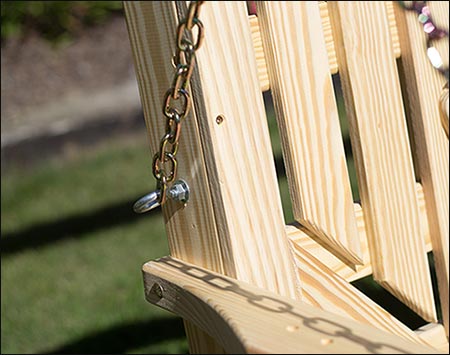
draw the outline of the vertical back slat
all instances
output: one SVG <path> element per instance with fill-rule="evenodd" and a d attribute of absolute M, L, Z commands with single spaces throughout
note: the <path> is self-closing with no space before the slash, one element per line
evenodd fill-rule
<path fill-rule="evenodd" d="M 352 196 L 341 135 L 338 113 L 330 72 L 328 56 L 323 33 L 318 2 L 259 2 L 258 12 L 276 113 L 279 126 L 295 219 L 303 225 L 329 250 L 347 263 L 354 265 L 362 263 L 360 243 L 356 226 Z"/>
<path fill-rule="evenodd" d="M 270 85 L 267 71 L 267 67 L 262 42 L 258 17 L 255 15 L 249 15 L 249 21 L 251 30 L 253 45 L 255 53 L 257 65 L 258 78 L 260 83 L 261 91 L 266 91 L 270 89 Z"/>
<path fill-rule="evenodd" d="M 426 55 L 424 27 L 418 22 L 416 13 L 406 13 L 402 8 L 396 8 L 397 21 L 399 28 L 401 49 L 403 54 L 401 59 L 404 72 L 406 92 L 415 144 L 415 149 L 418 166 L 418 173 L 422 182 L 432 243 L 444 324 L 448 337 L 449 333 L 449 173 L 449 141 L 445 134 L 440 122 L 438 102 L 445 79 L 433 68 Z M 430 4 L 433 16 L 444 28 L 448 28 L 449 22 L 449 3 L 445 1 L 435 1 Z M 448 41 L 443 40 L 447 47 L 442 48 L 442 55 L 448 57 Z"/>
<path fill-rule="evenodd" d="M 389 28 L 386 9 L 384 2 L 330 2 L 330 13 L 335 38 L 339 64 L 350 125 L 351 136 L 358 176 L 362 208 L 363 208 L 374 277 L 377 281 L 425 319 L 433 322 L 436 318 L 431 281 L 427 259 L 425 243 L 421 236 L 418 203 L 416 193 L 414 172 L 409 143 L 395 58 Z"/>
<path fill-rule="evenodd" d="M 322 29 L 328 54 L 329 64 L 331 74 L 336 74 L 338 71 L 338 66 L 334 44 L 334 42 L 331 25 L 328 10 L 328 5 L 326 1 L 319 1 L 319 6 L 320 14 L 322 21 Z"/>
<path fill-rule="evenodd" d="M 292 298 L 300 297 L 300 288 L 296 278 L 293 258 L 285 231 L 281 204 L 263 99 L 258 79 L 256 60 L 245 2 L 205 2 L 201 10 L 201 17 L 205 30 L 205 42 L 197 54 L 197 65 L 199 77 L 193 77 L 193 95 L 208 176 L 214 211 L 221 244 L 229 247 L 222 249 L 224 263 L 232 266 L 235 278 Z"/>

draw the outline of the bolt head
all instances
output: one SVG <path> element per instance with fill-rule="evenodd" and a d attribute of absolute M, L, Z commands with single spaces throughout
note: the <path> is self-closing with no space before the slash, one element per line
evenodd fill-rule
<path fill-rule="evenodd" d="M 154 283 L 150 291 L 151 294 L 156 295 L 160 300 L 163 296 L 163 290 L 161 286 L 157 283 Z"/>
<path fill-rule="evenodd" d="M 185 203 L 189 200 L 189 188 L 187 184 L 184 180 L 180 180 L 176 182 L 175 182 L 168 192 L 170 198 L 175 201 Z"/>

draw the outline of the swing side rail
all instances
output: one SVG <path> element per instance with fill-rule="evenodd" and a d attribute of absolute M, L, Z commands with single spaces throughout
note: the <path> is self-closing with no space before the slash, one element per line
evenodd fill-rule
<path fill-rule="evenodd" d="M 357 354 L 392 353 L 436 353 L 436 349 L 424 343 L 420 344 L 404 338 L 332 313 L 312 307 L 307 303 L 289 298 L 210 271 L 171 257 L 166 257 L 146 263 L 143 267 L 146 299 L 151 303 L 174 313 L 193 323 L 197 327 L 211 336 L 227 353 L 242 354 L 264 353 L 269 354 L 309 354 L 313 353 L 322 354 L 353 353 Z"/>

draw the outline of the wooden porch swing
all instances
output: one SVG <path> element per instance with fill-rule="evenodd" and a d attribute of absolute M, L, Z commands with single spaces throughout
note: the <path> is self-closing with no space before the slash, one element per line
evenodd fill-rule
<path fill-rule="evenodd" d="M 445 78 L 430 65 L 425 49 L 425 35 L 414 11 L 407 11 L 391 1 L 324 2 L 308 1 L 270 1 L 257 3 L 257 16 L 248 14 L 245 1 L 206 1 L 202 5 L 168 1 L 126 1 L 125 9 L 151 151 L 155 152 L 153 170 L 160 189 L 138 207 L 162 203 L 171 255 L 143 265 L 146 300 L 183 317 L 191 353 L 425 353 L 448 352 L 449 305 L 449 141 L 441 124 L 439 102 Z M 262 93 L 270 89 L 273 97 L 296 224 L 285 225 Z M 372 274 L 373 279 L 430 324 L 412 330 L 349 283 Z M 360 202 L 353 201 L 333 84 L 332 75 L 340 75 L 359 187 Z M 448 2 L 436 1 L 429 6 L 436 22 L 448 28 Z M 439 290 L 433 290 L 427 255 L 432 250 Z M 175 182 L 175 174 L 189 185 L 189 197 L 175 198 L 184 187 Z M 437 317 L 434 291 L 439 293 L 442 320 Z M 448 54 L 448 40 L 443 50 Z M 181 103 L 172 107 L 171 100 Z"/>

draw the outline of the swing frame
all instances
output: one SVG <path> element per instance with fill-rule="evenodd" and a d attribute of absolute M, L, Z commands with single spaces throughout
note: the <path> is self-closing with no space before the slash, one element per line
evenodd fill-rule
<path fill-rule="evenodd" d="M 198 52 L 190 87 L 194 108 L 183 124 L 179 149 L 178 173 L 189 185 L 191 199 L 184 205 L 170 200 L 162 207 L 171 255 L 143 265 L 146 300 L 183 317 L 191 353 L 375 353 L 384 351 L 426 353 L 448 350 L 448 155 L 448 140 L 440 124 L 438 101 L 443 80 L 429 65 L 423 51 L 423 37 L 414 14 L 406 13 L 390 2 L 337 2 L 257 2 L 258 16 L 248 16 L 245 2 L 205 2 L 200 16 L 205 28 L 205 44 Z M 186 15 L 186 2 L 128 2 L 124 5 L 151 151 L 156 151 L 165 123 L 161 116 L 161 103 L 172 78 L 176 27 Z M 272 90 L 296 224 L 285 225 L 262 92 Z M 349 282 L 369 275 L 429 322 L 424 328 L 413 331 L 355 288 Z M 351 193 L 331 76 L 338 73 L 341 78 L 357 171 L 361 202 L 354 202 Z M 443 320 L 437 320 L 427 258 L 431 250 L 434 256 Z M 437 2 L 435 15 L 448 14 L 448 2 Z"/>

